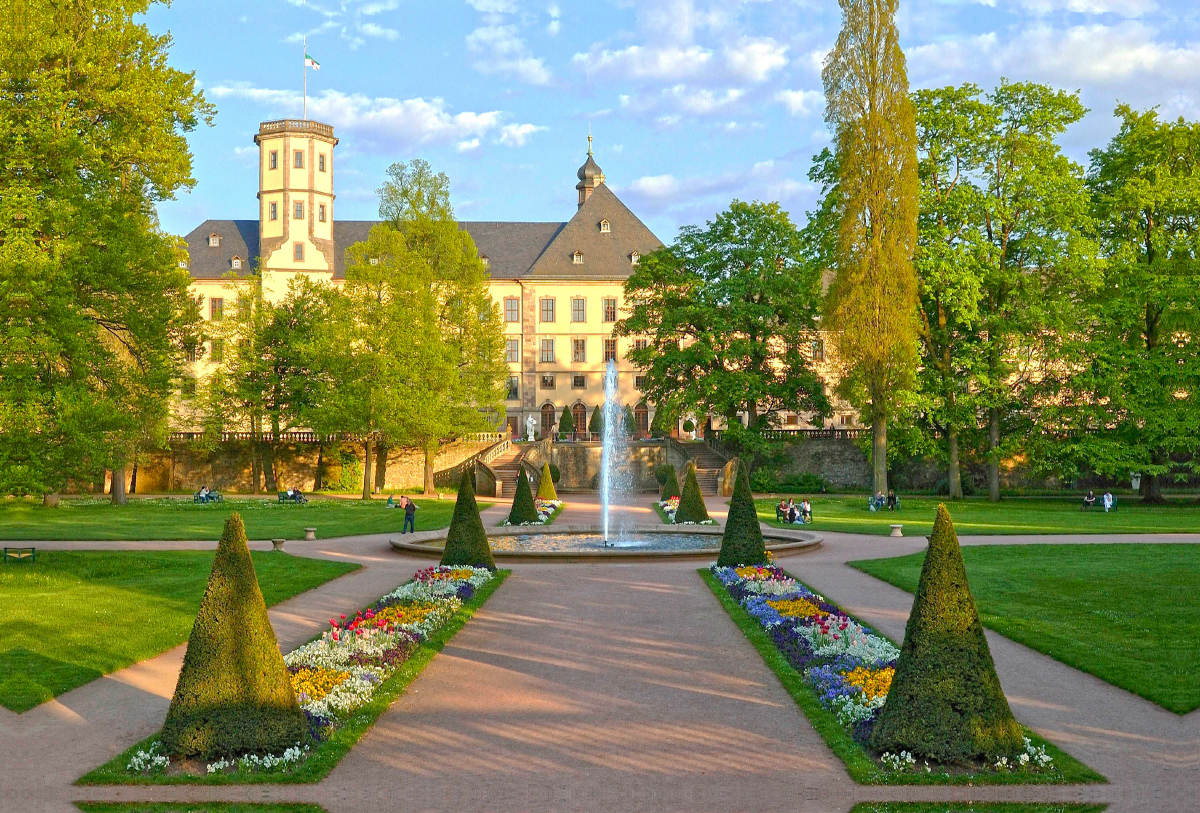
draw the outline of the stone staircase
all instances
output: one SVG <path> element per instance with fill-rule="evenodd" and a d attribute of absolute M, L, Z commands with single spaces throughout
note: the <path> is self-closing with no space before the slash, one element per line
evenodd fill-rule
<path fill-rule="evenodd" d="M 503 483 L 502 497 L 512 498 L 516 491 L 516 485 L 521 468 L 521 461 L 527 450 L 524 446 L 514 443 L 504 452 L 490 462 L 489 466 L 495 471 L 498 481 Z"/>
<path fill-rule="evenodd" d="M 688 456 L 696 465 L 697 482 L 703 495 L 710 496 L 717 494 L 719 477 L 727 461 L 702 441 L 681 441 L 680 445 Z"/>

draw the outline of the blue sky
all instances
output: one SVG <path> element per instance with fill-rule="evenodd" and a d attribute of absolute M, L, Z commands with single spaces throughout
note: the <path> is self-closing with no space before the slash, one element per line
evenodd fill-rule
<path fill-rule="evenodd" d="M 147 14 L 152 31 L 173 33 L 172 64 L 194 73 L 218 112 L 214 125 L 191 134 L 196 188 L 159 206 L 162 223 L 169 232 L 186 233 L 205 218 L 255 218 L 257 152 L 252 140 L 260 121 L 301 115 L 302 35 L 322 70 L 309 73 L 309 117 L 335 124 L 340 143 L 335 154 L 336 218 L 363 219 L 376 217 L 376 190 L 390 162 L 421 157 L 449 175 L 457 215 L 472 220 L 567 220 L 575 210 L 575 172 L 585 157 L 589 124 L 608 183 L 661 238 L 670 242 L 681 225 L 704 222 L 735 198 L 780 201 L 801 224 L 817 193 L 806 179 L 812 156 L 827 143 L 819 67 L 841 24 L 836 0 L 637 0 L 272 0 L 267 2 L 178 0 Z M 1066 151 L 1081 162 L 1116 131 L 1111 113 L 1117 101 L 1200 119 L 1200 11 L 1184 0 L 900 0 L 900 28 L 913 88 L 973 81 L 990 88 L 1001 76 L 1079 90 L 1091 113 L 1064 137 Z"/>

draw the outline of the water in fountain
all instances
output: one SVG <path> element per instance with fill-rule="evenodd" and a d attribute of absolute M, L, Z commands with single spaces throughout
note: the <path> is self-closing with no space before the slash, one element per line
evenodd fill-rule
<path fill-rule="evenodd" d="M 628 452 L 624 430 L 623 411 L 619 400 L 617 371 L 615 361 L 609 360 L 605 376 L 605 399 L 603 411 L 602 455 L 601 461 L 600 482 L 603 534 L 605 547 L 610 544 L 610 531 L 614 536 L 619 530 L 611 521 L 613 514 L 612 508 L 621 502 L 621 496 L 629 491 Z"/>

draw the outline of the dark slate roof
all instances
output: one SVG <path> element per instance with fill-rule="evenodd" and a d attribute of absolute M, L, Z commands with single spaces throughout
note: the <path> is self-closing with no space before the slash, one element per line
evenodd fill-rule
<path fill-rule="evenodd" d="M 188 270 L 194 279 L 219 279 L 230 274 L 232 257 L 239 256 L 243 262 L 239 276 L 250 273 L 256 266 L 259 254 L 259 224 L 257 220 L 206 220 L 186 236 L 189 259 Z M 219 247 L 208 246 L 209 236 L 215 233 L 221 238 Z"/>
<path fill-rule="evenodd" d="M 644 256 L 661 247 L 662 243 L 616 196 L 607 186 L 602 184 L 597 187 L 524 276 L 528 278 L 557 279 L 585 278 L 596 279 L 625 279 L 631 274 L 631 253 L 636 252 Z M 583 264 L 575 264 L 572 257 L 577 250 L 583 253 Z M 601 220 L 609 220 L 611 232 L 600 232 Z"/>
<path fill-rule="evenodd" d="M 604 185 L 599 186 L 569 222 L 523 222 L 463 221 L 459 223 L 472 237 L 481 256 L 488 258 L 490 275 L 495 279 L 540 278 L 579 278 L 624 279 L 631 273 L 630 254 L 636 251 L 643 256 L 663 245 L 639 219 Z M 229 275 L 233 255 L 243 259 L 243 275 L 256 268 L 259 256 L 258 222 L 253 220 L 207 220 L 187 235 L 190 276 L 199 279 L 218 279 Z M 345 278 L 344 252 L 349 246 L 366 239 L 371 227 L 380 221 L 334 221 L 333 237 L 338 250 L 333 279 Z M 222 238 L 219 248 L 209 248 L 207 238 L 214 232 Z M 571 259 L 576 250 L 584 252 L 584 265 L 575 265 Z M 611 223 L 611 233 L 601 233 L 599 224 L 605 218 Z"/>

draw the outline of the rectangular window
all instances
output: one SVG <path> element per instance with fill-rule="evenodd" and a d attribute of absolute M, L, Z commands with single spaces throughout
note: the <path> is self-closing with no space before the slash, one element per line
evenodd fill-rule
<path fill-rule="evenodd" d="M 186 375 L 181 382 L 181 396 L 185 399 L 190 399 L 195 397 L 197 388 L 196 383 L 196 379 Z"/>
<path fill-rule="evenodd" d="M 555 322 L 555 298 L 551 297 L 547 297 L 540 300 L 541 318 L 541 322 L 546 323 L 551 323 Z"/>
<path fill-rule="evenodd" d="M 269 151 L 269 155 L 268 166 L 270 170 L 274 170 L 278 168 L 278 151 L 274 150 Z"/>
<path fill-rule="evenodd" d="M 213 321 L 220 321 L 223 316 L 223 298 L 217 297 L 210 297 L 209 301 L 210 305 L 210 319 Z"/>
<path fill-rule="evenodd" d="M 302 150 L 294 150 L 294 168 L 302 169 L 304 165 L 304 155 Z"/>
<path fill-rule="evenodd" d="M 813 360 L 819 362 L 825 360 L 825 353 L 824 342 L 820 338 L 812 341 L 812 352 Z"/>
<path fill-rule="evenodd" d="M 540 377 L 540 387 L 543 389 L 552 390 L 556 388 L 555 375 L 553 374 L 542 374 Z"/>
<path fill-rule="evenodd" d="M 223 339 L 211 339 L 210 354 L 210 359 L 212 362 L 219 363 L 223 361 Z"/>
<path fill-rule="evenodd" d="M 617 339 L 604 339 L 604 356 L 603 360 L 606 364 L 609 361 L 615 361 L 617 358 Z"/>
<path fill-rule="evenodd" d="M 318 220 L 321 222 L 326 222 L 326 208 L 325 204 L 319 204 L 318 209 Z"/>
<path fill-rule="evenodd" d="M 189 345 L 184 348 L 184 353 L 186 362 L 193 363 L 198 361 L 199 353 L 197 345 Z"/>
<path fill-rule="evenodd" d="M 839 416 L 839 423 L 844 426 L 848 426 L 853 423 L 853 419 L 851 415 L 847 414 L 843 414 Z"/>
<path fill-rule="evenodd" d="M 609 323 L 617 321 L 617 298 L 603 298 L 603 321 Z"/>
<path fill-rule="evenodd" d="M 294 204 L 294 219 L 298 220 L 303 219 L 304 215 L 304 203 L 301 201 L 295 201 Z"/>
<path fill-rule="evenodd" d="M 555 359 L 554 339 L 542 339 L 540 342 L 540 363 L 553 363 Z"/>
<path fill-rule="evenodd" d="M 294 261 L 304 261 L 304 244 L 301 242 L 296 242 L 293 249 L 294 257 Z"/>
<path fill-rule="evenodd" d="M 515 338 L 508 338 L 506 341 L 506 363 L 519 363 L 520 359 L 520 340 Z"/>
<path fill-rule="evenodd" d="M 275 202 L 271 202 L 269 205 L 269 219 L 273 221 L 278 219 L 278 204 Z"/>
<path fill-rule="evenodd" d="M 318 169 L 321 173 L 326 171 L 326 157 L 324 153 L 320 153 L 318 156 Z"/>
<path fill-rule="evenodd" d="M 572 388 L 581 390 L 586 388 L 586 375 L 580 374 L 576 374 L 572 376 Z M 582 427 L 577 427 L 577 431 L 582 431 Z"/>
<path fill-rule="evenodd" d="M 645 390 L 646 379 L 646 375 L 635 375 L 634 379 L 634 383 L 635 389 L 641 391 Z"/>
<path fill-rule="evenodd" d="M 572 362 L 581 363 L 586 362 L 586 340 L 581 338 L 572 339 Z"/>
<path fill-rule="evenodd" d="M 574 323 L 581 323 L 586 322 L 586 299 L 577 297 L 572 299 L 571 304 L 571 321 Z"/>
<path fill-rule="evenodd" d="M 798 416 L 794 414 L 789 414 L 786 418 L 786 422 L 785 422 L 787 426 L 796 426 L 798 423 Z"/>
<path fill-rule="evenodd" d="M 504 301 L 505 321 L 509 323 L 516 323 L 520 321 L 520 312 L 519 299 L 516 297 L 507 297 Z"/>
<path fill-rule="evenodd" d="M 634 339 L 634 350 L 645 350 L 648 346 L 648 339 Z"/>
<path fill-rule="evenodd" d="M 506 400 L 519 400 L 519 377 L 511 374 L 508 378 L 508 384 Z"/>

